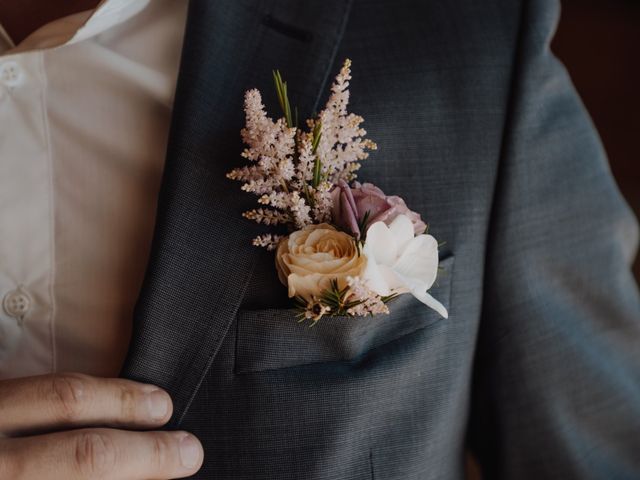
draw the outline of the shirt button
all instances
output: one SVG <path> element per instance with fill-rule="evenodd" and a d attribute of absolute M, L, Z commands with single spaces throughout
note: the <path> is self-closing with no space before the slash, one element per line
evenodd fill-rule
<path fill-rule="evenodd" d="M 20 286 L 18 289 L 8 292 L 3 299 L 3 308 L 6 314 L 21 321 L 31 308 L 31 299 L 27 294 Z"/>
<path fill-rule="evenodd" d="M 23 71 L 21 67 L 14 61 L 7 61 L 7 62 L 0 64 L 0 79 L 5 85 L 9 87 L 13 87 L 18 85 L 22 82 L 23 76 Z"/>

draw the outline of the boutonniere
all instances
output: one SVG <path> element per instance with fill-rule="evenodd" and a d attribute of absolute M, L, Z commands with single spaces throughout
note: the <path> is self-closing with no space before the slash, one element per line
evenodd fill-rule
<path fill-rule="evenodd" d="M 274 80 L 283 116 L 275 121 L 266 114 L 260 92 L 255 89 L 246 92 L 244 102 L 246 124 L 240 133 L 246 146 L 241 155 L 250 163 L 227 174 L 228 178 L 243 182 L 242 190 L 258 195 L 260 207 L 243 213 L 246 218 L 270 226 L 281 226 L 282 233 L 264 233 L 253 240 L 254 245 L 276 252 L 275 266 L 280 280 L 288 289 L 288 294 L 300 308 L 302 318 L 317 321 L 325 315 L 363 316 L 389 313 L 389 302 L 399 295 L 409 293 L 444 317 L 448 316 L 445 307 L 428 293 L 438 274 L 438 244 L 419 214 L 410 210 L 401 197 L 388 195 L 371 183 L 359 183 L 354 181 L 361 162 L 377 147 L 361 126 L 363 118 L 347 111 L 351 62 L 346 59 L 331 88 L 331 94 L 325 107 L 316 117 L 306 121 L 307 130 L 298 127 L 297 111 L 290 106 L 286 84 L 278 71 L 274 71 Z"/>

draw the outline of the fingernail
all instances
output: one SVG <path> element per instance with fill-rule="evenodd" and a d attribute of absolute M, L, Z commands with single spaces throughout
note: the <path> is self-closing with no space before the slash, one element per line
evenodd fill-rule
<path fill-rule="evenodd" d="M 199 464 L 201 452 L 199 443 L 192 435 L 186 434 L 180 441 L 180 454 L 182 465 L 186 468 L 190 469 L 194 468 Z"/>
<path fill-rule="evenodd" d="M 147 405 L 148 411 L 152 419 L 157 420 L 163 419 L 167 415 L 169 408 L 169 400 L 168 395 L 164 392 L 160 390 L 155 390 L 147 395 Z"/>

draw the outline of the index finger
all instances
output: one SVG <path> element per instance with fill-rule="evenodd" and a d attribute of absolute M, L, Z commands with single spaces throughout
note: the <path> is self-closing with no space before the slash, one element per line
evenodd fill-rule
<path fill-rule="evenodd" d="M 106 426 L 140 428 L 151 428 L 160 426 L 167 422 L 172 412 L 172 404 L 169 395 L 158 387 L 117 378 L 102 378 L 72 373 L 29 377 L 0 381 L 0 432 L 11 435 L 27 432 L 55 430 L 64 428 L 86 426 Z"/>
<path fill-rule="evenodd" d="M 171 432 L 155 431 L 139 432 L 111 429 L 77 429 L 68 431 L 11 439 L 0 440 L 0 462 L 3 466 L 2 477 L 17 480 L 45 479 L 52 480 L 129 480 L 181 478 L 194 474 L 202 465 L 204 452 L 201 444 L 197 438 L 185 431 Z"/>

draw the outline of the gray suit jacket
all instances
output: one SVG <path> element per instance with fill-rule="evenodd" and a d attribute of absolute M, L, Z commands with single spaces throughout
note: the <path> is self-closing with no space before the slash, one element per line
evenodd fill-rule
<path fill-rule="evenodd" d="M 304 479 L 361 480 L 462 479 L 465 447 L 473 447 L 489 479 L 640 479 L 640 299 L 629 269 L 637 239 L 636 223 L 612 180 L 600 142 L 563 68 L 549 52 L 549 42 L 560 12 L 556 0 L 192 0 L 150 264 L 136 310 L 133 339 L 123 376 L 164 386 L 174 397 L 175 411 L 168 428 L 190 429 L 204 442 L 206 463 L 196 479 Z M 273 255 L 249 245 L 258 228 L 239 214 L 255 202 L 224 175 L 240 162 L 243 91 L 249 87 L 260 87 L 272 112 L 278 112 L 270 75 L 273 68 L 282 70 L 303 119 L 319 108 L 326 98 L 328 83 L 345 57 L 353 59 L 352 110 L 364 116 L 369 134 L 380 146 L 361 170 L 361 177 L 404 199 L 429 221 L 433 235 L 447 243 L 442 255 L 443 271 L 433 294 L 450 309 L 447 321 L 407 296 L 393 304 L 391 316 L 360 319 L 327 318 L 311 329 L 298 324 L 274 275 Z"/>

